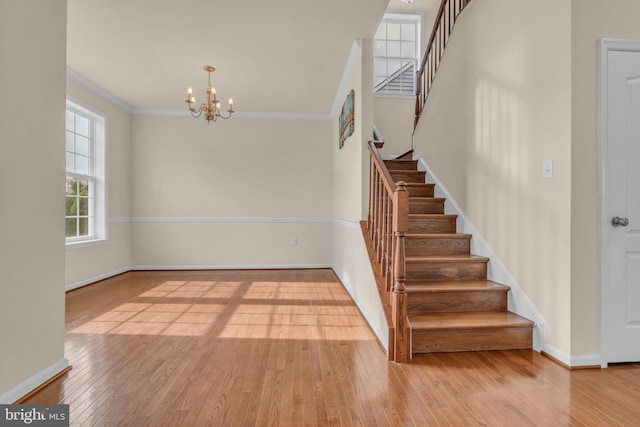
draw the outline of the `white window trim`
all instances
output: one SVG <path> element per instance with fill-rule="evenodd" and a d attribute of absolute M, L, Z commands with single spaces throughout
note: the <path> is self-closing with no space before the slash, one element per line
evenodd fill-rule
<path fill-rule="evenodd" d="M 67 248 L 76 248 L 103 244 L 108 242 L 108 223 L 107 219 L 108 205 L 108 178 L 107 174 L 108 168 L 107 144 L 108 140 L 108 117 L 105 113 L 101 112 L 86 104 L 68 95 L 67 99 L 66 108 L 92 117 L 94 125 L 93 128 L 93 162 L 94 191 L 93 198 L 93 226 L 91 235 L 84 237 L 74 237 L 65 239 Z M 65 176 L 81 176 L 78 174 L 70 173 Z"/>

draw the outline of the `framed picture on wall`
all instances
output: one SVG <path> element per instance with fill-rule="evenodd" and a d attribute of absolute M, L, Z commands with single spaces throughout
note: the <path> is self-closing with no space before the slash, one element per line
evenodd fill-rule
<path fill-rule="evenodd" d="M 342 107 L 342 110 L 339 119 L 339 148 L 341 149 L 344 145 L 345 140 L 354 133 L 355 126 L 354 105 L 354 90 L 352 89 L 349 93 Z"/>

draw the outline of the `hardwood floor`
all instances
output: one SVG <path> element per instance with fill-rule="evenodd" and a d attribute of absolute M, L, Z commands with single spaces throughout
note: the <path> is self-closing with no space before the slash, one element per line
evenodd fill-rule
<path fill-rule="evenodd" d="M 569 371 L 531 350 L 430 354 L 418 355 L 408 364 L 389 363 L 367 324 L 332 270 L 258 271 L 131 272 L 67 294 L 66 354 L 74 368 L 24 403 L 69 403 L 72 425 L 103 426 L 262 426 L 351 425 L 374 426 L 474 426 L 591 426 L 640 425 L 640 364 L 613 366 L 605 370 Z"/>

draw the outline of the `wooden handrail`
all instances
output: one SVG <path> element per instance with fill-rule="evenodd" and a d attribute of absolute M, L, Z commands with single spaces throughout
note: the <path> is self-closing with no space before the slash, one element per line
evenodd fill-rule
<path fill-rule="evenodd" d="M 383 144 L 379 141 L 369 141 L 370 162 L 369 203 L 367 222 L 368 236 L 371 239 L 375 264 L 384 280 L 391 307 L 392 328 L 390 334 L 389 357 L 396 362 L 407 362 L 411 356 L 410 341 L 410 334 L 407 315 L 407 298 L 405 288 L 405 236 L 408 229 L 409 198 L 406 185 L 403 181 L 395 182 L 384 162 L 379 151 Z"/>
<path fill-rule="evenodd" d="M 377 170 L 381 172 L 383 178 L 383 182 L 388 192 L 391 194 L 395 193 L 396 189 L 396 185 L 383 160 L 376 145 L 379 141 L 369 141 L 369 149 L 371 156 L 371 158 L 375 165 Z"/>
<path fill-rule="evenodd" d="M 416 75 L 416 98 L 414 126 L 416 127 L 430 91 L 445 50 L 447 44 L 456 22 L 460 14 L 471 0 L 442 0 L 438 13 L 436 17 L 434 26 L 422 60 L 420 68 Z"/>

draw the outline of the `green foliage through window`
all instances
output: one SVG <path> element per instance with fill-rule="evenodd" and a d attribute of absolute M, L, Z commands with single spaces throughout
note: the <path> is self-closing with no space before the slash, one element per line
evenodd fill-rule
<path fill-rule="evenodd" d="M 90 180 L 86 179 L 81 179 L 73 177 L 67 177 L 66 184 L 66 210 L 65 214 L 66 218 L 66 237 L 80 237 L 90 235 L 89 225 L 91 196 L 90 193 Z"/>

